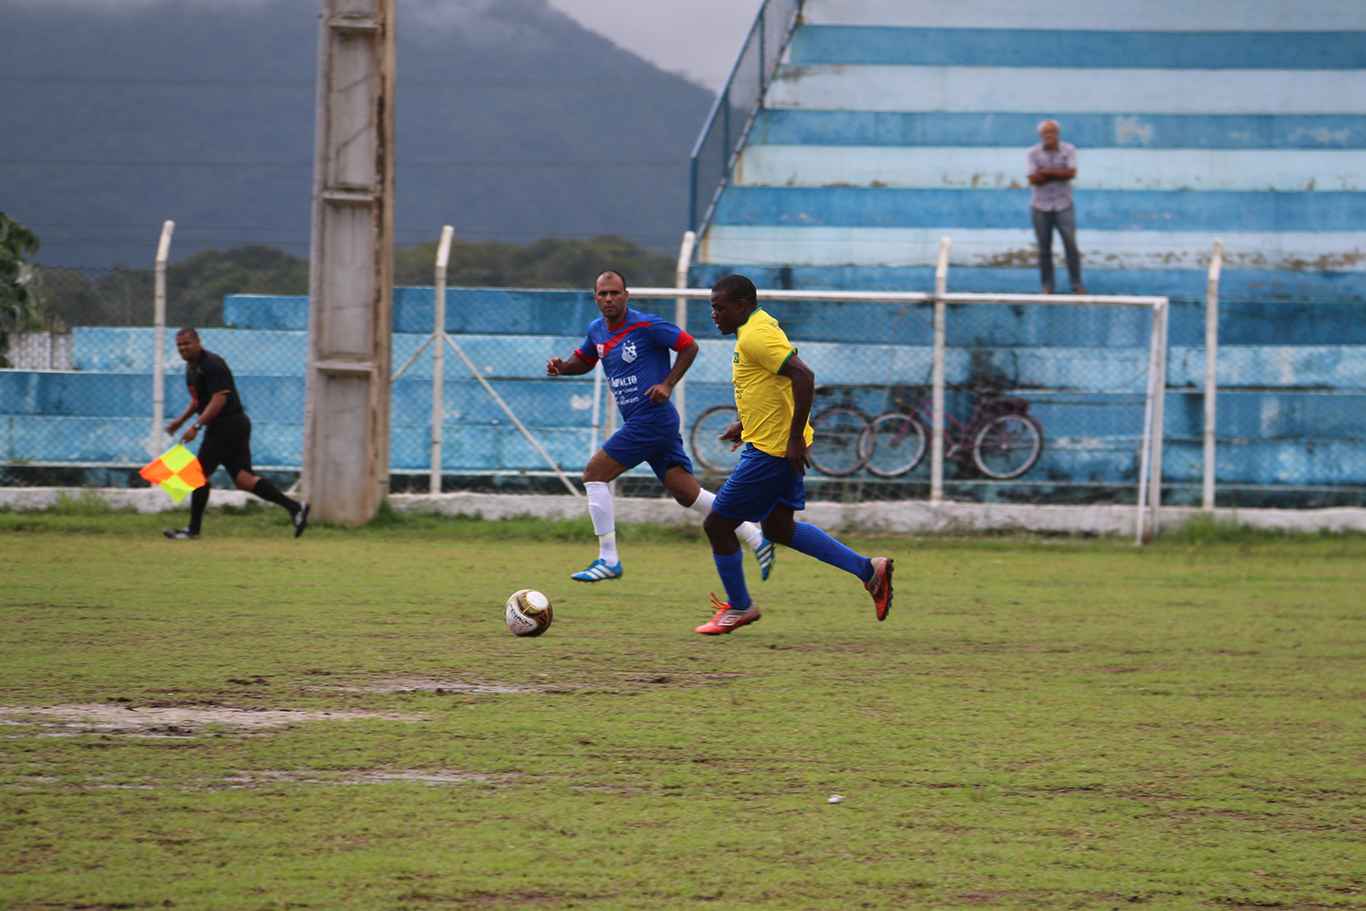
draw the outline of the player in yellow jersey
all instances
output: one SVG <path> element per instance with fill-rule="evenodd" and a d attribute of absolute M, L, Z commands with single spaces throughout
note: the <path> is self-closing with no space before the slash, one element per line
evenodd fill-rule
<path fill-rule="evenodd" d="M 760 521 L 765 537 L 858 576 L 873 599 L 877 620 L 884 620 L 891 609 L 893 562 L 890 558 L 862 556 L 814 525 L 794 521 L 794 513 L 805 508 L 804 475 L 813 432 L 808 422 L 815 386 L 814 372 L 802 362 L 775 318 L 758 307 L 756 286 L 743 275 L 728 275 L 715 284 L 711 294 L 712 319 L 723 335 L 737 335 L 731 373 L 739 420 L 721 438 L 744 444 L 739 464 L 717 494 L 704 525 L 728 601 L 711 596 L 714 617 L 694 630 L 705 635 L 725 634 L 760 619 L 760 612 L 750 599 L 744 579 L 742 557 L 735 529 L 744 521 Z"/>

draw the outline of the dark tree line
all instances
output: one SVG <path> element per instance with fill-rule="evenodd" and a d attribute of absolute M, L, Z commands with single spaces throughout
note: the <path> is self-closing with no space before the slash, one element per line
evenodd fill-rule
<path fill-rule="evenodd" d="M 635 286 L 673 285 L 675 259 L 613 235 L 586 239 L 545 239 L 527 245 L 454 242 L 446 276 L 450 287 L 590 288 L 597 273 L 608 268 L 623 272 Z M 223 297 L 233 293 L 301 295 L 308 292 L 309 262 L 267 246 L 247 246 L 224 251 L 204 251 L 167 267 L 167 319 L 169 325 L 221 326 Z M 154 272 L 150 269 L 79 270 L 35 265 L 28 286 L 27 327 L 61 329 L 76 325 L 150 325 L 153 320 Z M 436 244 L 432 243 L 395 251 L 395 285 L 432 285 Z"/>

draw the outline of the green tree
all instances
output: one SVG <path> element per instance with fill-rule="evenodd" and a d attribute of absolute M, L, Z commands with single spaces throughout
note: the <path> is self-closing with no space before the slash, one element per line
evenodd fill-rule
<path fill-rule="evenodd" d="M 492 242 L 467 243 L 456 240 L 452 245 L 447 273 L 448 284 L 454 287 L 590 288 L 598 274 L 606 268 L 622 271 L 632 286 L 673 286 L 675 262 L 671 256 L 646 249 L 618 236 L 600 236 L 589 239 L 544 239 L 524 246 Z M 432 285 L 436 245 L 430 243 L 396 251 L 395 266 L 395 285 Z"/>
<path fill-rule="evenodd" d="M 0 367 L 9 367 L 7 356 L 9 334 L 42 327 L 42 315 L 39 299 L 30 286 L 32 279 L 32 271 L 26 260 L 38 251 L 40 244 L 38 236 L 0 211 Z"/>

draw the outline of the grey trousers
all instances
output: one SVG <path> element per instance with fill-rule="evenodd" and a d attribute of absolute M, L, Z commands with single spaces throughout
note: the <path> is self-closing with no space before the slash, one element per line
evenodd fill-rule
<path fill-rule="evenodd" d="M 1037 242 L 1041 285 L 1046 292 L 1052 292 L 1054 288 L 1054 266 L 1052 254 L 1052 235 L 1055 228 L 1062 239 L 1070 283 L 1073 290 L 1082 285 L 1081 258 L 1076 241 L 1076 224 L 1074 207 L 1056 211 L 1047 211 L 1031 208 L 1032 218 Z"/>

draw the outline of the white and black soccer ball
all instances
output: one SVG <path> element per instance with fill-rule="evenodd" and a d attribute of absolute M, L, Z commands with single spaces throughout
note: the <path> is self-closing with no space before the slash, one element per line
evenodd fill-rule
<path fill-rule="evenodd" d="M 533 637 L 542 635 L 551 625 L 553 618 L 553 608 L 547 596 L 539 591 L 528 589 L 523 589 L 515 592 L 507 598 L 505 609 L 506 625 L 511 633 L 520 637 Z"/>

